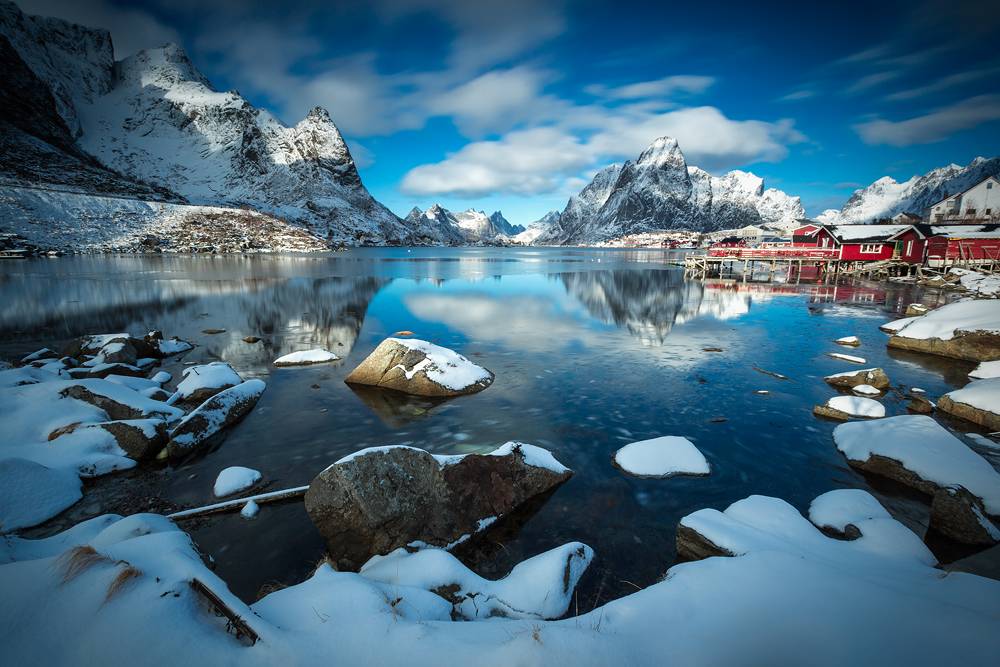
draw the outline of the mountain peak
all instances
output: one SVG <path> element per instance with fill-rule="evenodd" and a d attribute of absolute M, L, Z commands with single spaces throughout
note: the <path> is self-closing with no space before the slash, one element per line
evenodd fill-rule
<path fill-rule="evenodd" d="M 142 87 L 153 85 L 167 89 L 173 89 L 180 85 L 191 83 L 199 84 L 211 92 L 217 92 L 209 80 L 197 68 L 178 44 L 168 43 L 162 47 L 146 49 L 115 64 L 120 85 Z"/>
<path fill-rule="evenodd" d="M 647 148 L 643 152 L 635 163 L 635 167 L 656 167 L 660 168 L 671 167 L 686 167 L 686 163 L 677 141 L 671 137 L 665 136 L 657 139 Z"/>

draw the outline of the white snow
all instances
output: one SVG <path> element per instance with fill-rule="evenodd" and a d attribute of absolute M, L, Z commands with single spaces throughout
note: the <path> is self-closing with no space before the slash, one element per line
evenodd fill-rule
<path fill-rule="evenodd" d="M 916 321 L 924 316 L 914 316 L 916 317 L 902 318 L 897 320 L 891 321 L 877 327 L 884 332 L 894 334 L 915 321 Z"/>
<path fill-rule="evenodd" d="M 1000 475 L 989 463 L 942 427 L 932 418 L 922 415 L 901 415 L 880 420 L 842 424 L 834 429 L 833 436 L 838 449 L 850 460 L 865 461 L 873 454 L 893 459 L 902 463 L 905 468 L 940 486 L 959 484 L 983 500 L 986 510 L 992 515 L 1000 515 Z"/>
<path fill-rule="evenodd" d="M 872 399 L 854 396 L 838 396 L 827 400 L 827 407 L 842 411 L 849 415 L 857 417 L 880 418 L 885 416 L 885 409 L 883 405 Z"/>
<path fill-rule="evenodd" d="M 1000 376 L 972 382 L 961 389 L 949 392 L 944 395 L 949 397 L 955 402 L 969 405 L 976 408 L 996 414 L 1000 414 Z"/>
<path fill-rule="evenodd" d="M 665 436 L 632 443 L 620 449 L 613 455 L 614 461 L 626 472 L 639 477 L 664 478 L 680 475 L 695 475 L 702 476 L 710 474 L 711 468 L 706 458 L 687 438 L 676 436 Z"/>
<path fill-rule="evenodd" d="M 993 450 L 1000 450 L 1000 444 L 990 438 L 974 433 L 966 433 L 965 436 L 980 445 Z"/>
<path fill-rule="evenodd" d="M 983 298 L 995 298 L 1000 296 L 1000 277 L 985 274 L 975 271 L 958 268 L 952 268 L 949 273 L 960 276 L 960 283 L 971 293 Z M 995 234 L 991 233 L 986 237 L 991 238 L 995 238 Z M 972 233 L 968 237 L 975 237 Z M 966 233 L 961 235 L 966 238 Z"/>
<path fill-rule="evenodd" d="M 847 345 L 856 345 L 860 343 L 860 339 L 856 336 L 849 336 L 836 339 L 836 343 Z"/>
<path fill-rule="evenodd" d="M 218 408 L 206 408 L 204 404 L 189 414 L 174 428 L 171 439 L 182 447 L 190 445 L 207 437 L 221 429 L 222 425 L 230 411 L 235 405 L 255 395 L 259 396 L 265 389 L 265 383 L 258 379 L 252 379 L 218 393 L 211 399 Z M 185 433 L 178 435 L 174 435 L 179 429 L 196 416 L 204 417 L 207 421 L 207 425 L 198 433 Z"/>
<path fill-rule="evenodd" d="M 920 388 L 915 387 L 910 390 L 914 393 L 926 393 L 926 390 L 924 390 Z"/>
<path fill-rule="evenodd" d="M 859 357 L 837 353 L 825 353 L 825 355 L 830 357 L 847 361 L 855 363 L 863 364 L 868 363 L 866 359 Z"/>
<path fill-rule="evenodd" d="M 1000 361 L 985 361 L 987 362 L 982 362 L 972 371 L 967 376 L 974 379 L 984 379 L 1000 377 Z"/>
<path fill-rule="evenodd" d="M 835 374 L 829 376 L 825 376 L 824 379 L 828 379 L 844 377 L 852 377 L 857 376 L 861 374 L 870 374 L 877 370 L 877 368 L 871 368 L 867 369 L 863 369 L 852 371 L 848 371 Z M 870 378 L 871 376 L 867 376 Z"/>
<path fill-rule="evenodd" d="M 43 355 L 48 353 L 55 354 L 55 351 L 48 348 L 43 348 L 22 358 L 21 361 L 22 364 L 26 364 L 39 359 Z"/>
<path fill-rule="evenodd" d="M 403 586 L 430 591 L 447 585 L 458 584 L 457 597 L 463 598 L 454 610 L 467 620 L 480 620 L 498 616 L 514 619 L 552 619 L 564 615 L 569 608 L 576 585 L 593 558 L 593 549 L 581 543 L 574 541 L 519 563 L 507 576 L 498 581 L 489 581 L 472 572 L 446 550 L 432 548 L 422 549 L 412 554 L 401 548 L 385 556 L 375 556 L 361 568 L 360 574 L 370 580 L 394 586 Z"/>
<path fill-rule="evenodd" d="M 72 471 L 60 468 L 48 468 L 36 462 L 20 458 L 0 458 L 0 533 L 6 533 L 41 523 L 55 516 L 82 498 L 80 477 Z"/>
<path fill-rule="evenodd" d="M 181 340 L 173 338 L 169 340 L 161 340 L 157 341 L 157 347 L 162 354 L 169 356 L 175 355 L 193 349 L 193 345 Z"/>
<path fill-rule="evenodd" d="M 964 300 L 947 304 L 918 318 L 914 318 L 903 327 L 897 330 L 896 335 L 914 339 L 928 339 L 935 338 L 949 341 L 958 331 L 1000 333 L 1000 300 Z"/>
<path fill-rule="evenodd" d="M 852 387 L 854 393 L 864 396 L 871 396 L 880 395 L 881 391 L 873 386 L 867 384 L 863 384 Z"/>
<path fill-rule="evenodd" d="M 276 366 L 282 366 L 305 365 L 335 361 L 341 359 L 337 355 L 324 349 L 313 349 L 315 350 L 302 351 L 291 353 L 283 356 L 277 359 L 272 363 Z"/>
<path fill-rule="evenodd" d="M 426 359 L 414 366 L 412 370 L 408 371 L 400 365 L 396 368 L 401 368 L 410 380 L 416 372 L 422 370 L 431 381 L 453 390 L 460 390 L 479 382 L 490 378 L 489 372 L 452 350 L 435 345 L 421 340 L 411 339 L 389 338 L 391 340 L 412 350 L 418 350 L 426 354 Z"/>
<path fill-rule="evenodd" d="M 238 466 L 233 466 L 225 469 L 220 472 L 216 480 L 213 491 L 214 495 L 219 498 L 234 494 L 249 488 L 262 478 L 260 472 L 249 468 Z"/>
<path fill-rule="evenodd" d="M 177 398 L 184 400 L 188 399 L 197 391 L 203 389 L 223 389 L 241 384 L 243 380 L 229 365 L 223 362 L 212 362 L 205 365 L 196 365 L 183 369 L 183 380 L 178 384 L 175 396 L 171 398 L 171 402 Z"/>
<path fill-rule="evenodd" d="M 842 533 L 848 524 L 858 525 L 863 521 L 870 519 L 891 519 L 889 512 L 868 492 L 858 489 L 838 489 L 823 494 L 814 499 L 809 507 L 809 521 L 819 528 L 830 528 Z"/>
<path fill-rule="evenodd" d="M 526 463 L 530 465 L 547 469 L 561 474 L 569 469 L 556 460 L 550 451 L 540 447 L 521 442 L 511 441 L 499 447 L 486 455 L 493 456 L 507 456 L 516 449 L 520 451 Z M 390 445 L 365 448 L 347 455 L 336 461 L 333 465 L 345 463 L 370 452 L 385 452 L 396 448 L 423 451 L 418 448 L 402 445 Z M 439 455 L 431 454 L 441 467 L 455 464 L 469 454 L 451 455 Z"/>
<path fill-rule="evenodd" d="M 249 500 L 239 514 L 245 519 L 255 519 L 259 511 L 259 507 L 257 503 L 253 500 Z"/>

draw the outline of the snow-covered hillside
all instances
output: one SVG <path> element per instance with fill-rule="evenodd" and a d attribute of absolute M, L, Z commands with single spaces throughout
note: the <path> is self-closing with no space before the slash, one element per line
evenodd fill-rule
<path fill-rule="evenodd" d="M 560 211 L 553 209 L 540 219 L 531 223 L 521 232 L 512 237 L 513 241 L 523 244 L 530 244 L 539 236 L 559 221 L 560 217 Z"/>
<path fill-rule="evenodd" d="M 635 162 L 628 161 L 622 166 L 614 164 L 599 172 L 583 191 L 570 199 L 558 222 L 535 240 L 536 244 L 590 243 L 632 234 L 665 229 L 708 231 L 737 228 L 750 224 L 777 223 L 805 217 L 800 200 L 775 189 L 764 190 L 763 180 L 750 173 L 735 170 L 717 178 L 696 167 L 688 167 L 676 139 L 662 136 L 649 146 Z"/>
<path fill-rule="evenodd" d="M 436 204 L 422 212 L 418 207 L 414 207 L 404 220 L 409 236 L 418 241 L 426 243 L 466 243 L 487 242 L 502 238 L 508 238 L 525 231 L 522 225 L 511 225 L 498 210 L 490 215 L 470 209 L 462 212 L 454 213 Z"/>
<path fill-rule="evenodd" d="M 109 32 L 47 18 L 26 16 L 12 3 L 0 1 L 0 62 L 3 66 L 0 100 L 0 140 L 5 156 L 0 183 L 8 200 L 25 188 L 68 191 L 96 197 L 113 196 L 105 205 L 111 209 L 119 198 L 224 206 L 245 205 L 296 223 L 333 240 L 352 242 L 366 237 L 407 241 L 407 230 L 399 219 L 371 197 L 362 183 L 346 143 L 324 109 L 316 108 L 295 126 L 288 126 L 268 111 L 256 108 L 234 91 L 219 93 L 176 44 L 147 50 L 115 63 Z"/>
<path fill-rule="evenodd" d="M 888 176 L 881 178 L 865 188 L 856 190 L 841 210 L 831 209 L 823 212 L 818 219 L 829 224 L 870 223 L 875 219 L 890 217 L 900 213 L 923 215 L 924 209 L 952 194 L 963 191 L 990 176 L 1000 175 L 1000 156 L 989 159 L 978 157 L 965 167 L 954 164 L 935 169 L 921 176 L 916 175 L 907 181 L 900 183 Z"/>

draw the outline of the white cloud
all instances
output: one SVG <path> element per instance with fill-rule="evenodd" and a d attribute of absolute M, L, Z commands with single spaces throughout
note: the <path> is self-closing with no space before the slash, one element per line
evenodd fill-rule
<path fill-rule="evenodd" d="M 899 122 L 893 122 L 878 118 L 850 126 L 868 146 L 886 144 L 899 147 L 942 141 L 959 131 L 976 127 L 983 123 L 1000 119 L 1000 95 L 992 94 L 975 97 L 935 111 L 926 115 Z"/>
<path fill-rule="evenodd" d="M 898 77 L 900 72 L 883 71 L 862 77 L 852 85 L 846 89 L 845 93 L 852 94 L 864 91 Z"/>
<path fill-rule="evenodd" d="M 973 70 L 950 75 L 940 79 L 929 85 L 913 89 L 902 91 L 886 96 L 887 101 L 909 100 L 945 90 L 949 88 L 971 82 L 989 75 L 995 74 L 1000 68 L 992 68 L 988 69 Z"/>
<path fill-rule="evenodd" d="M 714 77 L 690 75 L 676 75 L 653 81 L 642 82 L 611 88 L 598 84 L 587 86 L 584 91 L 594 96 L 615 100 L 631 100 L 661 97 L 668 97 L 677 93 L 699 94 L 703 93 L 716 81 Z"/>
<path fill-rule="evenodd" d="M 124 8 L 106 0 L 18 0 L 18 4 L 23 12 L 30 15 L 51 16 L 87 26 L 106 28 L 111 32 L 116 61 L 148 48 L 162 46 L 167 43 L 182 43 L 180 34 L 174 29 L 162 23 L 151 13 L 135 8 Z"/>
<path fill-rule="evenodd" d="M 811 98 L 817 96 L 817 92 L 810 90 L 800 90 L 778 98 L 782 101 L 794 101 Z"/>

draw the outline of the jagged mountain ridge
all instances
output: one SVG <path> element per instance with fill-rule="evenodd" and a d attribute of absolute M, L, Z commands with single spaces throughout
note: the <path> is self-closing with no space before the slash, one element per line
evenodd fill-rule
<path fill-rule="evenodd" d="M 8 158 L 1 174 L 6 184 L 37 188 L 72 188 L 73 192 L 222 205 L 247 205 L 279 215 L 338 241 L 376 235 L 403 242 L 409 240 L 401 220 L 372 198 L 362 183 L 349 150 L 326 111 L 317 107 L 292 128 L 265 110 L 255 108 L 235 91 L 220 94 L 180 48 L 174 45 L 143 51 L 116 64 L 108 31 L 75 25 L 58 19 L 27 16 L 13 3 L 0 1 L 0 55 L 3 90 L 34 91 L 27 99 L 10 93 L 0 94 L 0 141 Z"/>
<path fill-rule="evenodd" d="M 512 237 L 512 241 L 523 244 L 530 244 L 539 236 L 559 221 L 561 213 L 557 210 L 553 209 L 540 219 L 530 223 L 524 230 Z"/>
<path fill-rule="evenodd" d="M 916 175 L 907 181 L 900 183 L 887 175 L 866 187 L 855 191 L 841 210 L 831 209 L 823 212 L 818 219 L 833 224 L 868 223 L 875 219 L 890 217 L 902 213 L 922 215 L 925 209 L 949 196 L 967 189 L 990 176 L 1000 176 L 1000 156 L 987 159 L 978 156 L 966 167 L 953 164 L 935 169 L 923 175 Z"/>
<path fill-rule="evenodd" d="M 613 164 L 599 172 L 580 194 L 571 197 L 558 222 L 537 238 L 535 244 L 592 243 L 637 233 L 661 230 L 681 230 L 710 231 L 742 227 L 750 224 L 773 223 L 805 217 L 800 200 L 775 189 L 764 190 L 763 180 L 750 173 L 735 170 L 717 178 L 696 167 L 688 167 L 676 139 L 662 136 L 652 143 L 635 162 L 629 161 L 622 165 Z"/>
<path fill-rule="evenodd" d="M 513 225 L 505 219 L 499 210 L 488 216 L 482 211 L 478 212 L 470 208 L 466 211 L 454 213 L 445 209 L 440 204 L 435 204 L 423 212 L 415 206 L 403 220 L 413 239 L 423 242 L 461 243 L 490 241 L 502 238 L 509 238 L 524 231 L 524 227 L 520 225 Z"/>

